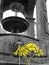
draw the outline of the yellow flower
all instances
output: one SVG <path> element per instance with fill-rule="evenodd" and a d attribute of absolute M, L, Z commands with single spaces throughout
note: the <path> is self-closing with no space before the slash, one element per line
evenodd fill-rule
<path fill-rule="evenodd" d="M 43 56 L 43 50 L 39 50 L 39 54 Z"/>
<path fill-rule="evenodd" d="M 29 52 L 27 49 L 26 50 L 24 46 L 22 46 L 19 53 L 20 56 L 26 56 Z"/>
<path fill-rule="evenodd" d="M 44 54 L 43 55 L 43 50 L 38 47 L 40 46 L 38 46 L 34 43 L 28 43 L 22 46 L 18 46 L 18 49 L 12 54 L 17 55 L 19 54 L 19 56 L 25 56 L 29 54 L 29 52 L 33 51 L 36 55 L 37 56 L 43 56 Z"/>
<path fill-rule="evenodd" d="M 37 52 L 39 53 L 36 53 L 36 56 L 43 56 L 44 54 L 43 55 L 43 50 L 42 49 Z"/>
<path fill-rule="evenodd" d="M 34 43 L 29 43 L 25 45 L 28 50 L 29 48 L 29 52 L 30 51 L 38 52 L 39 48 L 39 46 L 38 46 Z"/>
<path fill-rule="evenodd" d="M 36 53 L 38 54 L 35 55 L 40 57 L 40 54 Z"/>
<path fill-rule="evenodd" d="M 22 46 L 18 46 L 18 49 L 12 54 L 17 55 L 18 54 L 21 47 Z"/>
<path fill-rule="evenodd" d="M 35 43 L 27 43 L 26 46 L 29 47 L 37 47 Z"/>
<path fill-rule="evenodd" d="M 35 46 L 36 51 L 33 52 L 38 52 L 40 49 L 38 45 L 36 48 Z"/>
<path fill-rule="evenodd" d="M 26 48 L 25 50 L 25 46 L 21 46 L 23 47 L 19 46 L 17 50 L 12 54 L 17 55 L 19 54 L 19 56 L 26 56 L 29 52 Z"/>

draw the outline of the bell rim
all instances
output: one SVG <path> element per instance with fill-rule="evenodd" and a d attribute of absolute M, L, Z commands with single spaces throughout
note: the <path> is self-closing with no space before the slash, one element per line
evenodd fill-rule
<path fill-rule="evenodd" d="M 3 18 L 1 22 L 4 23 L 2 22 L 7 20 L 5 19 L 14 18 L 18 18 L 25 21 L 29 26 L 29 22 L 25 19 L 20 17 L 13 16 L 9 16 L 11 17 L 8 17 L 4 19 Z"/>

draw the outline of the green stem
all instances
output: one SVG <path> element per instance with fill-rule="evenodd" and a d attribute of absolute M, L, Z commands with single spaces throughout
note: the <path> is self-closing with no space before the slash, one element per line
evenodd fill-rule
<path fill-rule="evenodd" d="M 30 58 L 28 59 L 27 57 L 26 64 L 26 65 L 30 65 Z"/>

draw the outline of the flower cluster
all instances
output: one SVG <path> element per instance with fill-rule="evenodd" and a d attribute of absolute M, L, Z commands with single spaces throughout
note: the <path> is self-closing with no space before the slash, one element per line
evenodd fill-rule
<path fill-rule="evenodd" d="M 30 52 L 34 52 L 36 56 L 43 56 L 43 50 L 38 47 L 40 46 L 38 46 L 34 43 L 27 43 L 22 46 L 19 45 L 16 51 L 12 53 L 16 56 L 17 55 L 21 56 L 25 56 L 29 54 Z"/>

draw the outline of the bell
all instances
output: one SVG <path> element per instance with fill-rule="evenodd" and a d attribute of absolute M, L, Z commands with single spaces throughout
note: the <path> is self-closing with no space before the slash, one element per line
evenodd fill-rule
<path fill-rule="evenodd" d="M 29 26 L 29 23 L 24 19 L 19 17 L 13 16 L 9 17 L 8 17 L 2 20 L 2 25 L 5 30 L 13 33 L 20 33 L 26 31 Z"/>

